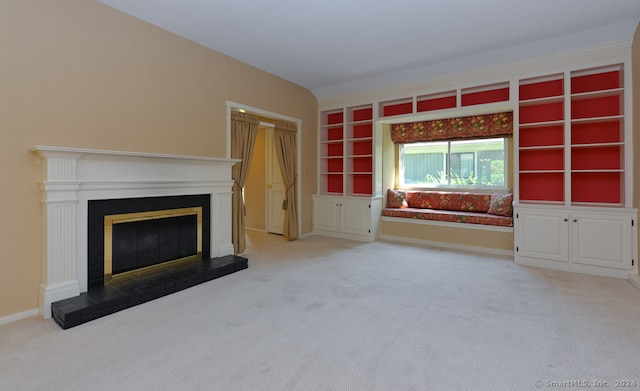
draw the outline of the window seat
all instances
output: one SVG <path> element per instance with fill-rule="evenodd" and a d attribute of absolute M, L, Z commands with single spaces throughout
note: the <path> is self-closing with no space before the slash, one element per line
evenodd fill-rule
<path fill-rule="evenodd" d="M 509 193 L 505 194 L 494 193 L 494 194 L 466 192 L 411 191 L 389 189 L 387 195 L 387 206 L 382 213 L 382 217 L 390 217 L 458 223 L 476 224 L 503 227 L 513 227 L 512 207 L 513 195 Z"/>

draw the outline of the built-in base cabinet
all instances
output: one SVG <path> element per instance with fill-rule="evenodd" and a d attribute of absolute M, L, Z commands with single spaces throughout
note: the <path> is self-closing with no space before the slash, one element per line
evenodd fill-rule
<path fill-rule="evenodd" d="M 637 274 L 637 246 L 635 239 L 637 235 L 637 213 L 636 209 L 612 208 L 582 208 L 547 206 L 543 208 L 539 205 L 535 207 L 516 205 L 514 209 L 516 240 L 515 262 L 519 264 L 612 277 L 626 278 L 629 273 Z"/>
<path fill-rule="evenodd" d="M 369 242 L 376 239 L 378 223 L 381 213 L 382 201 L 382 197 L 353 197 L 335 196 L 313 195 L 313 219 L 314 223 L 313 230 L 314 234 L 322 235 Z"/>

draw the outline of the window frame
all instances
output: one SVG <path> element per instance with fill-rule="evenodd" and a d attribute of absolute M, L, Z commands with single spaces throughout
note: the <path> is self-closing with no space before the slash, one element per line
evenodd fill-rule
<path fill-rule="evenodd" d="M 445 154 L 445 169 L 447 173 L 448 184 L 430 184 L 426 185 L 408 184 L 404 184 L 404 147 L 412 144 L 396 144 L 398 153 L 397 154 L 396 164 L 398 176 L 398 188 L 408 190 L 436 190 L 459 191 L 469 191 L 504 192 L 509 190 L 509 165 L 510 155 L 509 140 L 511 137 L 505 136 L 500 137 L 482 138 L 476 138 L 460 140 L 437 140 L 424 142 L 420 144 L 439 143 L 447 143 L 447 148 Z M 499 186 L 473 185 L 467 185 L 451 184 L 451 144 L 461 141 L 486 140 L 492 139 L 501 139 L 503 143 L 504 170 L 503 184 Z M 478 155 L 476 150 L 473 154 Z"/>

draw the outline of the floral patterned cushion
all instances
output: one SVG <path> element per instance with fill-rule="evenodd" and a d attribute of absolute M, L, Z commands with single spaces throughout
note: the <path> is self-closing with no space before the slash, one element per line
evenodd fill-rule
<path fill-rule="evenodd" d="M 402 209 L 385 209 L 382 214 L 383 216 L 405 218 L 420 220 L 431 220 L 447 222 L 464 223 L 487 225 L 509 227 L 513 227 L 513 221 L 511 217 L 494 215 L 486 213 L 480 213 L 442 210 L 407 208 Z"/>
<path fill-rule="evenodd" d="M 446 194 L 442 209 L 456 211 L 461 211 L 486 213 L 489 209 L 491 197 L 489 194 L 473 193 L 451 192 Z"/>
<path fill-rule="evenodd" d="M 444 193 L 435 192 L 417 191 L 411 191 L 413 192 L 408 192 L 407 196 L 408 206 L 412 208 L 429 209 L 443 209 L 443 200 L 445 200 Z"/>
<path fill-rule="evenodd" d="M 488 213 L 501 216 L 512 216 L 512 210 L 513 194 L 502 194 L 494 193 L 491 197 Z"/>
<path fill-rule="evenodd" d="M 458 192 L 416 191 L 409 191 L 388 189 L 388 209 L 383 210 L 383 216 L 408 218 L 415 219 L 478 224 L 513 227 L 512 210 L 513 194 L 493 194 Z"/>
<path fill-rule="evenodd" d="M 407 192 L 404 190 L 400 190 L 388 189 L 387 200 L 387 208 L 408 208 L 407 199 Z"/>

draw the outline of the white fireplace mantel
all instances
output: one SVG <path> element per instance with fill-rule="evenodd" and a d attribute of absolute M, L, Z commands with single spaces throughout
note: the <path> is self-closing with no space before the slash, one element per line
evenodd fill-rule
<path fill-rule="evenodd" d="M 36 153 L 43 165 L 42 188 L 42 234 L 43 238 L 42 265 L 42 276 L 39 294 L 39 314 L 45 318 L 51 317 L 51 303 L 67 298 L 76 296 L 87 290 L 87 256 L 88 200 L 204 194 L 211 194 L 211 245 L 210 252 L 212 257 L 233 254 L 231 227 L 231 197 L 232 187 L 231 166 L 239 160 L 206 157 L 128 152 L 44 146 L 36 146 L 30 150 Z"/>

